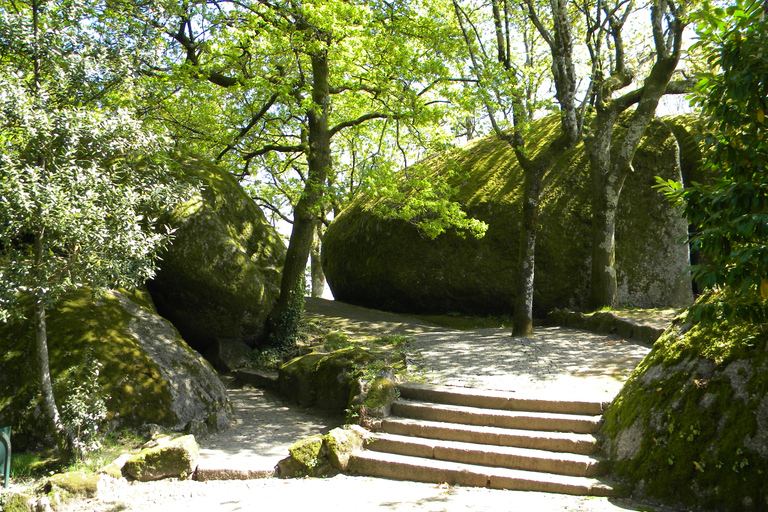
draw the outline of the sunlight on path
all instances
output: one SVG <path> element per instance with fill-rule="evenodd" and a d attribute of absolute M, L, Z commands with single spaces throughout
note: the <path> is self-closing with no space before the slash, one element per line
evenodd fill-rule
<path fill-rule="evenodd" d="M 513 338 L 508 329 L 492 329 L 414 334 L 408 346 L 412 360 L 424 373 L 427 383 L 531 393 L 551 394 L 557 397 L 595 397 L 607 402 L 615 396 L 631 373 L 650 350 L 647 346 L 621 338 L 561 327 L 537 328 L 535 338 Z"/>

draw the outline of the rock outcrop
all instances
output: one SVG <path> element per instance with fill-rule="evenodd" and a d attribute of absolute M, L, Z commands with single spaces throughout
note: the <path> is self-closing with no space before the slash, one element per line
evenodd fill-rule
<path fill-rule="evenodd" d="M 279 294 L 281 274 L 286 249 L 275 229 L 268 223 L 262 211 L 228 172 L 201 160 L 189 159 L 181 165 L 187 175 L 200 180 L 202 192 L 176 209 L 167 221 L 176 231 L 173 243 L 163 254 L 156 277 L 146 284 L 160 314 L 174 324 L 188 344 L 203 354 L 220 338 L 242 340 L 254 347 L 263 332 L 266 318 Z"/>
<path fill-rule="evenodd" d="M 95 298 L 90 289 L 81 289 L 70 295 L 47 314 L 48 343 L 54 392 L 60 405 L 65 403 L 75 383 L 82 383 L 87 377 L 83 372 L 93 361 L 100 365 L 96 388 L 108 411 L 103 427 L 110 429 L 156 424 L 179 431 L 192 422 L 204 422 L 210 433 L 228 428 L 232 419 L 232 410 L 223 385 L 210 364 L 184 342 L 172 324 L 157 315 L 147 293 L 116 291 Z M 0 424 L 13 425 L 14 449 L 51 444 L 39 402 L 33 328 L 30 322 L 0 326 L 0 345 L 2 349 L 2 370 L 0 374 Z"/>
<path fill-rule="evenodd" d="M 492 137 L 479 140 L 454 153 L 437 156 L 426 163 L 436 169 L 462 169 L 454 183 L 458 190 L 456 197 L 470 215 L 489 224 L 485 236 L 479 240 L 450 231 L 431 240 L 405 221 L 381 219 L 373 213 L 374 205 L 370 199 L 357 200 L 335 219 L 324 236 L 323 263 L 328 283 L 337 300 L 368 307 L 398 311 L 433 313 L 457 312 L 482 315 L 509 313 L 514 303 L 523 177 L 515 156 L 507 144 Z M 653 188 L 655 176 L 681 181 L 678 145 L 669 126 L 658 120 L 652 123 L 634 159 L 635 171 L 627 178 L 621 197 L 616 236 L 616 263 L 620 302 L 640 307 L 678 306 L 690 304 L 692 297 L 690 281 L 682 274 L 689 264 L 688 247 L 675 242 L 688 231 L 685 219 Z M 588 161 L 583 144 L 564 154 L 544 180 L 537 245 L 534 305 L 537 317 L 556 307 L 586 308 L 589 290 L 591 250 L 591 215 Z M 559 124 L 551 116 L 534 124 L 528 137 L 531 153 L 554 136 Z"/>
<path fill-rule="evenodd" d="M 635 371 L 605 414 L 605 422 L 600 432 L 606 453 L 612 459 L 612 473 L 629 485 L 637 496 L 662 500 L 666 503 L 700 507 L 710 510 L 737 511 L 768 511 L 768 489 L 765 484 L 768 473 L 768 335 L 763 326 L 722 321 L 715 325 L 685 323 L 680 317 L 657 341 L 653 349 Z M 701 301 L 725 300 L 734 305 L 744 298 L 712 294 L 702 297 Z M 755 296 L 746 300 L 761 300 Z"/>

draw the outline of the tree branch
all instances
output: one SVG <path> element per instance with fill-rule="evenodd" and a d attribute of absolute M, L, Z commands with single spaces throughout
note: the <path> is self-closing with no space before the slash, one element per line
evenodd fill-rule
<path fill-rule="evenodd" d="M 227 153 L 233 149 L 236 145 L 264 116 L 276 101 L 278 97 L 278 94 L 273 94 L 256 114 L 251 119 L 249 123 L 245 127 L 241 128 L 239 132 L 232 142 L 216 157 L 216 161 L 220 161 Z"/>
<path fill-rule="evenodd" d="M 393 116 L 388 114 L 380 113 L 368 113 L 361 116 L 353 120 L 342 122 L 336 125 L 329 130 L 330 134 L 330 137 L 332 137 L 337 133 L 343 129 L 359 125 L 367 121 L 374 119 L 386 119 Z"/>
<path fill-rule="evenodd" d="M 270 152 L 292 153 L 296 153 L 303 152 L 307 149 L 302 145 L 266 145 L 258 150 L 248 153 L 242 158 L 245 160 L 250 160 L 255 157 L 264 155 Z"/>

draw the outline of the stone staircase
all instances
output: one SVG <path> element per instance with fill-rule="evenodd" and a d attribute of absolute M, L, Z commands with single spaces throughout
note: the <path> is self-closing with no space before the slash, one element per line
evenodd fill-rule
<path fill-rule="evenodd" d="M 387 478 L 501 489 L 550 492 L 577 495 L 612 496 L 616 494 L 613 488 L 597 479 L 601 475 L 602 461 L 594 456 L 597 446 L 593 434 L 599 427 L 606 403 L 584 401 L 559 401 L 534 398 L 520 398 L 513 393 L 406 383 L 399 387 L 400 399 L 392 405 L 393 416 L 382 421 L 380 432 L 372 432 L 366 441 L 365 448 L 350 459 L 349 469 L 359 474 Z"/>

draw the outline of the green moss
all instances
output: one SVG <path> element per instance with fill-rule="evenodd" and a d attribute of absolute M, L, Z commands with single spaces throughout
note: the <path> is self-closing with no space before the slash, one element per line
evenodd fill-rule
<path fill-rule="evenodd" d="M 485 236 L 479 240 L 449 231 L 432 240 L 421 235 L 416 228 L 403 221 L 381 219 L 374 214 L 375 205 L 370 198 L 359 199 L 338 215 L 325 234 L 323 248 L 323 266 L 335 298 L 352 304 L 409 313 L 440 314 L 450 311 L 479 316 L 511 314 L 515 297 L 523 174 L 510 145 L 491 136 L 449 153 L 433 157 L 425 163 L 437 171 L 460 168 L 453 185 L 459 188 L 455 198 L 461 202 L 469 215 L 489 224 Z M 617 224 L 617 267 L 620 299 L 642 307 L 687 306 L 692 299 L 690 283 L 681 275 L 689 263 L 687 250 L 675 243 L 687 230 L 685 222 L 653 188 L 655 175 L 680 181 L 676 143 L 671 131 L 662 122 L 654 121 L 636 157 L 635 170 L 625 181 Z M 591 185 L 588 156 L 582 143 L 562 155 L 544 179 L 547 185 L 542 192 L 537 245 L 534 314 L 540 318 L 556 307 L 585 308 L 588 301 L 591 248 Z M 560 128 L 555 115 L 531 124 L 528 136 L 530 155 L 553 140 Z"/>
<path fill-rule="evenodd" d="M 281 271 L 285 256 L 285 246 L 260 209 L 229 172 L 199 159 L 186 159 L 181 164 L 185 175 L 199 180 L 202 186 L 201 193 L 177 209 L 167 221 L 177 232 L 172 246 L 165 252 L 156 278 L 148 283 L 149 290 L 161 315 L 173 322 L 190 345 L 203 353 L 218 337 L 255 339 L 263 332 L 267 316 L 279 294 Z"/>
<path fill-rule="evenodd" d="M 48 485 L 51 490 L 56 489 L 60 489 L 71 495 L 79 495 L 91 497 L 97 493 L 98 483 L 100 478 L 97 474 L 76 472 L 69 472 L 53 475 L 48 481 Z"/>
<path fill-rule="evenodd" d="M 362 448 L 363 442 L 363 438 L 360 433 L 345 427 L 343 428 L 334 428 L 327 434 L 323 438 L 329 460 L 332 466 L 339 470 L 346 471 L 349 459 L 351 455 Z"/>
<path fill-rule="evenodd" d="M 123 468 L 124 472 L 137 480 L 146 481 L 169 477 L 189 478 L 195 470 L 199 449 L 193 435 L 187 435 L 175 439 L 169 443 L 145 449 L 127 461 Z"/>
<path fill-rule="evenodd" d="M 27 495 L 14 492 L 0 495 L 0 509 L 6 512 L 28 512 L 30 509 L 29 504 L 31 497 Z"/>
<path fill-rule="evenodd" d="M 328 458 L 323 436 L 318 434 L 298 441 L 289 448 L 289 453 L 292 467 L 294 474 L 290 476 L 320 476 L 328 473 L 330 469 L 330 463 Z"/>
<path fill-rule="evenodd" d="M 768 393 L 768 352 L 761 326 L 736 324 L 682 326 L 681 320 L 656 342 L 652 351 L 635 371 L 609 409 L 601 432 L 613 460 L 613 473 L 634 485 L 638 492 L 670 502 L 728 510 L 764 510 L 768 503 L 768 492 L 764 484 L 768 475 Z"/>
<path fill-rule="evenodd" d="M 170 409 L 171 394 L 158 365 L 144 356 L 128 326 L 132 317 L 120 304 L 118 298 L 113 295 L 94 296 L 90 289 L 82 288 L 71 294 L 56 307 L 47 313 L 48 346 L 55 395 L 61 404 L 68 395 L 68 383 L 70 379 L 83 380 L 84 360 L 91 357 L 103 364 L 98 381 L 109 411 L 106 421 L 115 425 L 130 426 L 139 418 L 154 418 L 155 423 L 173 425 L 178 418 Z M 0 422 L 10 422 L 14 427 L 14 443 L 22 450 L 25 446 L 48 443 L 44 434 L 47 430 L 40 415 L 33 412 L 39 407 L 39 396 L 37 391 L 33 325 L 29 322 L 0 326 L 0 337 L 4 351 L 4 368 L 14 368 L 14 372 L 0 372 L 0 396 L 5 397 L 0 406 Z M 139 291 L 134 297 L 142 297 Z M 112 378 L 121 374 L 123 378 Z"/>

